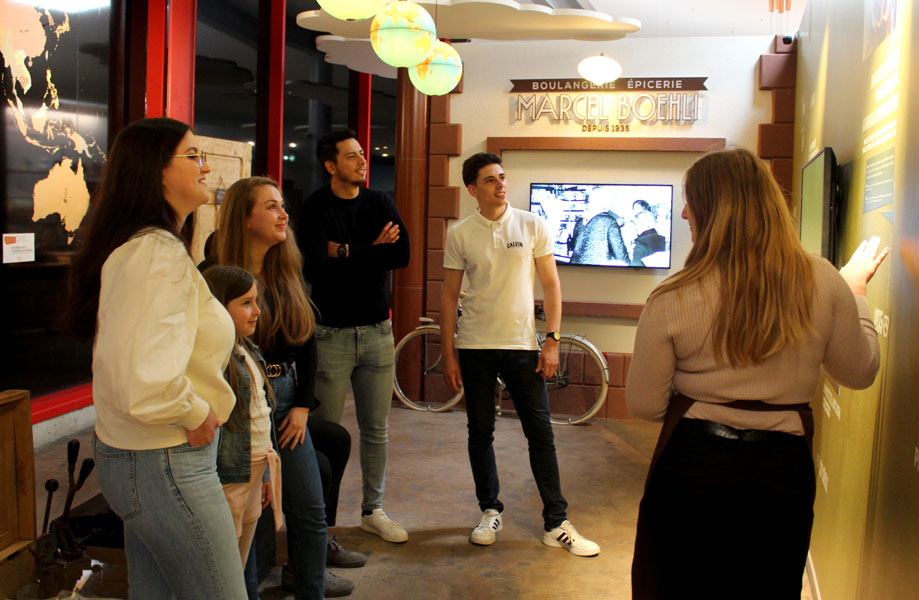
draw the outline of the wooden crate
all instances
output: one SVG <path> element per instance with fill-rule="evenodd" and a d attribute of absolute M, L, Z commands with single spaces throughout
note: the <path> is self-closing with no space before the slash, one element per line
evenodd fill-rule
<path fill-rule="evenodd" d="M 30 400 L 29 391 L 9 390 L 0 393 L 0 491 L 0 562 L 28 545 L 35 539 L 36 525 L 35 502 L 35 480 Z"/>

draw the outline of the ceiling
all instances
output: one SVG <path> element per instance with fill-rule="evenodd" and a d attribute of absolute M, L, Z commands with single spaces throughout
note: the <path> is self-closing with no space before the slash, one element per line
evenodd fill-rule
<path fill-rule="evenodd" d="M 743 36 L 793 33 L 798 30 L 804 12 L 805 0 L 791 0 L 791 11 L 781 14 L 777 11 L 769 13 L 769 0 L 588 0 L 595 11 L 638 19 L 641 23 L 641 30 L 629 37 Z"/>
<path fill-rule="evenodd" d="M 776 3 L 791 1 L 789 12 L 768 11 L 768 0 L 540 0 L 536 3 L 517 2 L 513 0 L 416 0 L 435 17 L 440 37 L 454 38 L 507 39 L 615 39 L 627 35 L 635 37 L 738 36 L 783 34 L 798 31 L 806 0 L 776 0 Z M 370 20 L 348 22 L 335 19 L 323 12 L 298 14 L 298 24 L 311 30 L 331 33 L 346 38 L 365 39 L 369 37 Z M 640 30 L 634 31 L 634 24 L 640 25 Z"/>
<path fill-rule="evenodd" d="M 749 36 L 794 33 L 799 28 L 805 4 L 803 0 L 791 0 L 791 10 L 783 13 L 768 11 L 768 0 L 539 0 L 534 4 L 519 3 L 513 0 L 416 0 L 434 16 L 440 38 L 505 40 L 540 39 L 611 40 L 631 37 Z M 329 32 L 333 35 L 319 35 L 316 39 L 317 49 L 324 53 L 327 62 L 388 78 L 395 78 L 396 70 L 382 62 L 371 49 L 368 40 L 371 19 L 350 22 L 336 19 L 317 9 L 297 14 L 297 24 L 313 33 Z"/>

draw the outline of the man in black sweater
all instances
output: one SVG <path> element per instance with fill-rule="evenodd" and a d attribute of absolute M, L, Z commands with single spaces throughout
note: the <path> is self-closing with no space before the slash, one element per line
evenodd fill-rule
<path fill-rule="evenodd" d="M 316 332 L 318 363 L 315 392 L 320 404 L 313 414 L 340 423 L 349 384 L 353 390 L 360 435 L 360 459 L 363 487 L 361 528 L 391 542 L 406 542 L 408 533 L 386 516 L 382 509 L 388 442 L 388 421 L 393 385 L 393 336 L 390 318 L 391 296 L 391 270 L 404 267 L 409 263 L 410 247 L 401 218 L 391 197 L 384 193 L 366 188 L 366 158 L 353 130 L 332 130 L 318 141 L 317 156 L 331 178 L 330 184 L 314 192 L 304 203 L 294 224 L 304 261 L 304 276 L 312 286 L 312 298 L 318 310 Z"/>

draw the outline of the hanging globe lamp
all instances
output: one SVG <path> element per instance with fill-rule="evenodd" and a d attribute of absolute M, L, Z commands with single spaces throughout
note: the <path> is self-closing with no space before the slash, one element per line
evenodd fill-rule
<path fill-rule="evenodd" d="M 446 94 L 452 91 L 460 81 L 463 71 L 462 60 L 453 46 L 438 40 L 434 44 L 432 50 L 422 62 L 408 68 L 409 78 L 414 87 L 424 94 L 431 96 L 438 96 Z"/>
<path fill-rule="evenodd" d="M 342 20 L 353 21 L 366 19 L 374 16 L 389 0 L 317 0 L 321 8 L 331 16 Z"/>
<path fill-rule="evenodd" d="M 431 50 L 436 40 L 436 30 L 434 22 L 429 13 L 422 7 L 414 2 L 404 0 L 387 4 L 375 15 L 370 28 L 370 36 L 373 49 L 384 62 L 395 67 L 408 67 L 416 65 L 423 61 Z"/>

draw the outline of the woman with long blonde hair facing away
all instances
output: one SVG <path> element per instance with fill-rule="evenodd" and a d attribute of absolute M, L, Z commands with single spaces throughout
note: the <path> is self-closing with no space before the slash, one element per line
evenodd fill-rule
<path fill-rule="evenodd" d="M 290 228 L 283 198 L 276 182 L 266 177 L 251 177 L 235 182 L 225 194 L 217 226 L 217 257 L 219 264 L 240 267 L 253 273 L 260 280 L 259 308 L 261 312 L 253 338 L 262 351 L 267 364 L 266 372 L 276 400 L 274 421 L 277 428 L 282 477 L 282 504 L 287 527 L 288 560 L 296 579 L 295 597 L 299 600 L 324 598 L 327 534 L 321 478 L 314 447 L 307 426 L 309 411 L 317 405 L 313 391 L 317 359 L 313 336 L 315 319 L 307 294 L 301 270 L 302 259 Z"/>
<path fill-rule="evenodd" d="M 626 391 L 629 410 L 637 418 L 664 422 L 640 507 L 632 572 L 633 599 L 799 599 L 813 518 L 815 478 L 810 446 L 814 423 L 809 403 L 820 381 L 821 369 L 843 386 L 860 389 L 872 385 L 879 367 L 879 346 L 865 295 L 866 286 L 889 250 L 878 250 L 879 240 L 864 241 L 841 272 L 823 258 L 807 254 L 801 245 L 785 199 L 765 164 L 746 150 L 736 149 L 706 154 L 685 175 L 683 218 L 688 221 L 693 244 L 683 269 L 652 291 L 639 321 Z"/>

